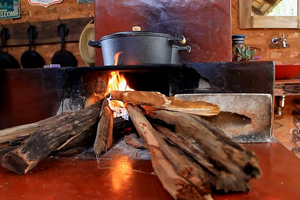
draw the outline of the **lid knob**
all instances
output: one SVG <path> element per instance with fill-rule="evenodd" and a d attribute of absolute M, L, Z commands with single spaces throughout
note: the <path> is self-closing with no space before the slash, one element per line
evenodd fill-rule
<path fill-rule="evenodd" d="M 132 26 L 132 31 L 141 31 L 141 27 L 139 26 L 134 26 L 133 28 Z"/>

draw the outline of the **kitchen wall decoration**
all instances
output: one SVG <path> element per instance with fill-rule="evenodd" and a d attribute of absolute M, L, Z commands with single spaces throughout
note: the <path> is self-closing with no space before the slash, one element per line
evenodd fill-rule
<path fill-rule="evenodd" d="M 33 6 L 42 6 L 46 8 L 54 4 L 57 4 L 62 2 L 64 0 L 28 0 L 29 3 Z"/>
<path fill-rule="evenodd" d="M 0 19 L 5 19 L 20 18 L 20 4 L 19 0 L 0 0 Z"/>
<path fill-rule="evenodd" d="M 94 0 L 77 0 L 77 4 L 83 4 L 90 3 L 94 3 Z"/>

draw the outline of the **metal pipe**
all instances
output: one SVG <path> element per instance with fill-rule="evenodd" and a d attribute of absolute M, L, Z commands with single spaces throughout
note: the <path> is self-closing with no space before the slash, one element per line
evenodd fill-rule
<path fill-rule="evenodd" d="M 271 40 L 273 44 L 279 44 L 277 43 L 282 42 L 283 49 L 284 48 L 286 48 L 286 41 L 285 34 L 283 34 L 282 38 L 272 38 L 272 40 Z"/>

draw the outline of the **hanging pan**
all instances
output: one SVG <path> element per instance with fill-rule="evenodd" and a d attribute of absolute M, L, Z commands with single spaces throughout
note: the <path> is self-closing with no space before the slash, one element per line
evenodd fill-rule
<path fill-rule="evenodd" d="M 37 52 L 33 50 L 32 49 L 33 40 L 38 36 L 38 31 L 37 27 L 30 25 L 28 29 L 27 30 L 27 36 L 29 39 L 29 50 L 26 51 L 22 54 L 21 59 L 21 63 L 24 69 L 25 68 L 43 68 L 45 64 L 43 57 Z"/>
<path fill-rule="evenodd" d="M 1 41 L 0 58 L 0 69 L 15 69 L 19 68 L 19 65 L 17 61 L 13 56 L 8 53 L 3 51 L 3 49 L 6 45 L 6 41 L 10 38 L 10 30 L 4 27 L 3 28 L 0 33 L 1 37 Z"/>
<path fill-rule="evenodd" d="M 70 51 L 66 50 L 65 49 L 65 37 L 68 35 L 69 31 L 68 26 L 65 24 L 61 23 L 57 28 L 57 33 L 61 38 L 61 49 L 54 54 L 51 61 L 52 64 L 60 64 L 61 67 L 77 67 L 78 63 L 76 58 Z"/>

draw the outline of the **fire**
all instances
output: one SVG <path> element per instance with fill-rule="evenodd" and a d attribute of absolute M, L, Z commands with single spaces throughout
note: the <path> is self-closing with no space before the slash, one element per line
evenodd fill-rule
<path fill-rule="evenodd" d="M 111 72 L 111 78 L 109 80 L 108 84 L 107 93 L 114 90 L 123 91 L 133 91 L 127 84 L 127 82 L 123 75 L 120 75 L 119 71 L 115 71 Z"/>
<path fill-rule="evenodd" d="M 108 88 L 107 86 L 106 97 L 112 91 L 116 90 L 121 91 L 133 91 L 133 89 L 128 86 L 125 77 L 118 72 L 120 71 L 114 71 L 110 73 L 111 77 L 108 82 Z M 114 117 L 121 116 L 125 118 L 128 118 L 124 116 L 128 114 L 126 109 L 124 103 L 120 101 L 114 100 L 109 99 L 109 106 L 114 112 Z M 120 56 L 122 52 L 117 52 L 119 53 L 115 54 L 114 59 L 115 60 L 114 65 L 116 65 L 118 64 L 119 56 Z"/>
<path fill-rule="evenodd" d="M 123 75 L 120 75 L 119 71 L 114 71 L 112 72 L 111 73 L 111 77 L 108 83 L 107 93 L 114 90 L 123 91 L 133 91 L 127 84 L 127 82 Z M 122 53 L 123 52 L 119 52 L 114 55 L 114 65 L 117 65 L 118 63 L 119 58 Z"/>

